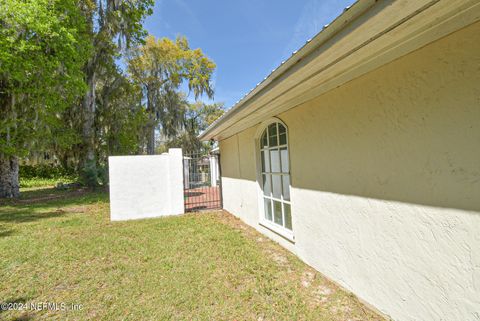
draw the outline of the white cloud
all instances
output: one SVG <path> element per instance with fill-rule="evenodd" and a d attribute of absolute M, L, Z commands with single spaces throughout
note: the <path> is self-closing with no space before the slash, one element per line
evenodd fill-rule
<path fill-rule="evenodd" d="M 299 18 L 294 28 L 294 32 L 292 38 L 284 50 L 283 57 L 288 58 L 292 52 L 298 50 L 306 41 L 314 36 L 321 31 L 324 25 L 328 24 L 340 14 L 346 6 L 350 5 L 353 0 L 309 0 L 305 5 Z"/>
<path fill-rule="evenodd" d="M 190 22 L 196 30 L 202 32 L 200 33 L 205 33 L 205 29 L 202 24 L 200 20 L 198 19 L 197 15 L 184 0 L 174 0 L 175 4 L 178 6 L 185 12 L 187 16 L 186 18 L 190 20 Z"/>

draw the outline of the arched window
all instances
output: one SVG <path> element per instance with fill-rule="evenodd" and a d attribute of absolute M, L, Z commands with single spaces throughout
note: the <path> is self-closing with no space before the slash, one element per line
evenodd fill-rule
<path fill-rule="evenodd" d="M 263 193 L 264 209 L 264 216 L 265 220 L 292 231 L 292 222 L 290 196 L 290 176 L 287 129 L 281 122 L 276 122 L 269 125 L 264 131 L 261 136 L 260 142 L 261 164 L 261 185 Z"/>

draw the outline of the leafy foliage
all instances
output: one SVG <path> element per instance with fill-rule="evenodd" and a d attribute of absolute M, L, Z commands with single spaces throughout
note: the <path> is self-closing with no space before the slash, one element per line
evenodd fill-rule
<path fill-rule="evenodd" d="M 30 178 L 20 177 L 19 183 L 21 188 L 32 189 L 48 187 L 59 186 L 59 184 L 63 184 L 65 187 L 65 184 L 74 184 L 79 179 L 76 175 L 72 176 L 65 176 L 53 178 L 44 178 L 34 177 Z"/>
<path fill-rule="evenodd" d="M 35 165 L 20 165 L 20 173 L 23 178 L 31 179 L 32 178 L 43 178 L 52 179 L 70 176 L 74 175 L 74 172 L 68 170 L 61 166 L 48 164 L 39 164 Z"/>
<path fill-rule="evenodd" d="M 186 152 L 191 152 L 204 150 L 207 151 L 211 149 L 210 143 L 203 143 L 198 139 L 198 135 L 224 113 L 223 103 L 206 104 L 201 102 L 190 103 L 186 102 L 181 105 L 182 121 L 182 129 L 176 136 L 172 137 L 159 146 L 159 151 L 162 152 L 174 147 L 181 148 Z"/>
<path fill-rule="evenodd" d="M 102 164 L 106 163 L 108 155 L 125 155 L 138 153 L 142 149 L 142 145 L 144 140 L 144 126 L 147 121 L 147 116 L 144 107 L 141 103 L 141 88 L 116 69 L 102 75 L 102 80 L 98 86 L 97 104 L 98 108 L 96 114 L 96 132 L 97 142 L 96 149 L 98 162 Z"/>
<path fill-rule="evenodd" d="M 54 186 L 60 182 L 66 183 L 70 183 L 78 179 L 77 175 L 72 170 L 68 170 L 61 166 L 49 164 L 38 164 L 34 165 L 21 165 L 19 170 L 20 174 L 20 187 L 25 188 L 37 187 L 44 186 Z"/>
<path fill-rule="evenodd" d="M 209 105 L 191 105 L 179 89 L 184 83 L 197 100 L 203 95 L 213 97 L 211 78 L 216 65 L 198 49 L 191 49 L 185 36 L 174 39 L 147 37 L 142 25 L 145 17 L 152 13 L 153 0 L 2 0 L 0 4 L 0 161 L 0 180 L 5 189 L 0 189 L 0 197 L 18 197 L 18 163 L 31 164 L 40 161 L 49 163 L 43 168 L 21 167 L 22 186 L 30 185 L 26 181 L 47 183 L 58 178 L 73 178 L 80 174 L 83 184 L 94 186 L 108 182 L 107 160 L 109 155 L 140 154 L 153 151 L 155 132 L 159 127 L 164 139 L 162 146 L 173 145 L 191 149 L 203 146 L 195 136 L 222 108 L 208 112 Z M 117 62 L 128 51 L 128 75 L 118 67 Z M 60 168 L 75 175 L 64 175 L 56 172 Z"/>
<path fill-rule="evenodd" d="M 209 97 L 213 97 L 213 88 L 211 84 L 211 79 L 215 66 L 214 62 L 207 58 L 200 49 L 190 49 L 187 39 L 183 37 L 178 37 L 173 41 L 167 38 L 156 39 L 152 36 L 148 36 L 144 45 L 133 49 L 128 60 L 128 70 L 132 79 L 141 86 L 144 99 L 146 100 L 148 119 L 148 128 L 147 153 L 154 153 L 154 130 L 160 125 L 161 134 L 167 138 L 172 138 L 184 127 L 183 119 L 185 108 L 185 97 L 180 94 L 179 87 L 184 82 L 188 83 L 188 88 L 192 91 L 196 99 L 205 94 Z"/>
<path fill-rule="evenodd" d="M 3 116 L 0 120 L 0 153 L 14 156 L 25 155 L 34 145 L 37 149 L 50 143 L 52 139 L 66 139 L 61 135 L 53 135 L 55 129 L 61 126 L 59 114 L 73 103 L 85 90 L 83 67 L 86 58 L 92 49 L 85 33 L 87 24 L 75 0 L 5 0 L 0 3 L 0 77 L 0 112 Z"/>

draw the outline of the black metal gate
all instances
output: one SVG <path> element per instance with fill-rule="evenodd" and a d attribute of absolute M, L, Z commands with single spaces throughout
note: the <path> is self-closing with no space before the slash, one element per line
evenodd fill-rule
<path fill-rule="evenodd" d="M 189 212 L 194 211 L 220 209 L 222 208 L 221 181 L 221 174 L 220 169 L 219 154 L 213 153 L 186 153 L 183 158 L 184 182 L 184 197 L 185 211 Z"/>

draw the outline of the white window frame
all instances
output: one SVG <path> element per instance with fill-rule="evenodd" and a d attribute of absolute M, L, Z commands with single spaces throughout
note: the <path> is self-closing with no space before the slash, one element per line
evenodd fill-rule
<path fill-rule="evenodd" d="M 289 138 L 289 133 L 288 128 L 282 120 L 276 117 L 272 117 L 261 124 L 258 128 L 255 137 L 255 152 L 257 169 L 256 173 L 257 177 L 258 205 L 259 211 L 259 224 L 264 227 L 278 234 L 284 238 L 292 242 L 295 242 L 294 231 L 294 223 L 293 206 L 291 188 L 292 183 L 291 172 Z M 288 175 L 290 183 L 288 189 L 289 187 L 290 200 L 283 200 L 283 191 L 281 194 L 280 199 L 273 197 L 273 183 L 272 183 L 270 196 L 265 197 L 263 189 L 263 177 L 261 155 L 262 148 L 261 145 L 261 140 L 263 132 L 273 123 L 278 123 L 284 126 L 286 130 L 286 144 L 273 147 L 280 149 L 282 147 L 287 147 L 288 163 L 288 171 L 284 172 L 274 173 L 281 175 Z M 272 204 L 272 221 L 267 220 L 265 217 L 265 206 L 264 199 L 266 198 L 282 202 L 282 218 L 285 223 L 285 216 L 283 203 L 290 204 L 290 213 L 292 220 L 292 231 L 274 222 L 274 218 L 273 201 Z M 277 137 L 278 135 L 278 126 L 277 128 Z"/>

